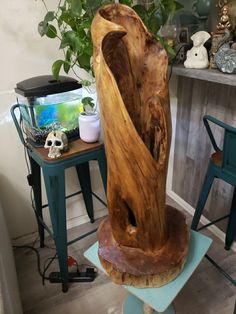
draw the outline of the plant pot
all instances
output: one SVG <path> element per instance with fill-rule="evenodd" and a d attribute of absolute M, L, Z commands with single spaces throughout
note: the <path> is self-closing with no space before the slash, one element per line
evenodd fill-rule
<path fill-rule="evenodd" d="M 83 113 L 81 113 L 78 119 L 79 119 L 79 127 L 80 137 L 84 142 L 91 143 L 98 141 L 100 134 L 100 118 L 98 113 L 90 114 L 92 115 L 87 115 Z"/>

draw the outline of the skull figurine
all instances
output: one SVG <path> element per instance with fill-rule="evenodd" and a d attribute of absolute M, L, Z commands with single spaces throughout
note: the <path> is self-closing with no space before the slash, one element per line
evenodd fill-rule
<path fill-rule="evenodd" d="M 65 133 L 61 131 L 53 131 L 48 134 L 48 135 L 45 142 L 44 148 L 49 148 L 49 150 L 48 157 L 54 159 L 52 158 L 57 158 L 61 156 L 61 151 L 65 151 L 68 150 L 68 141 L 67 137 Z"/>

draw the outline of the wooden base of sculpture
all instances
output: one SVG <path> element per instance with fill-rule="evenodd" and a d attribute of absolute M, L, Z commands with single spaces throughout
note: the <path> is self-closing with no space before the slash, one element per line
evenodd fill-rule
<path fill-rule="evenodd" d="M 158 287 L 166 284 L 176 278 L 184 266 L 188 250 L 189 234 L 184 215 L 176 209 L 167 205 L 166 210 L 168 230 L 168 239 L 162 248 L 153 252 L 144 252 L 143 250 L 119 245 L 114 238 L 112 232 L 109 218 L 103 221 L 100 226 L 98 232 L 99 250 L 98 254 L 101 262 L 106 271 L 113 281 L 118 284 L 123 284 L 132 285 L 139 288 L 150 287 Z"/>

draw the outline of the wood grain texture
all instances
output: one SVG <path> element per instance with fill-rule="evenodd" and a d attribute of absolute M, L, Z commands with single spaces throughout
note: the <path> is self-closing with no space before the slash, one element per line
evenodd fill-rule
<path fill-rule="evenodd" d="M 50 163 L 57 162 L 60 160 L 63 160 L 67 158 L 71 157 L 87 152 L 91 150 L 100 148 L 102 144 L 98 142 L 92 143 L 86 143 L 80 139 L 72 141 L 69 144 L 69 150 L 61 153 L 63 154 L 58 158 L 53 159 L 48 157 L 48 150 L 43 147 L 38 147 L 31 146 L 31 149 L 45 161 Z"/>
<path fill-rule="evenodd" d="M 125 284 L 132 285 L 139 288 L 152 287 L 159 287 L 176 278 L 183 268 L 188 249 L 189 235 L 185 217 L 181 212 L 174 208 L 167 205 L 166 210 L 167 223 L 169 228 L 169 235 L 168 239 L 161 249 L 153 253 L 148 253 L 125 246 L 118 245 L 113 236 L 109 219 L 104 220 L 101 225 L 98 232 L 99 246 L 99 252 L 98 252 L 101 263 L 116 284 L 123 284 L 125 279 Z"/>
<path fill-rule="evenodd" d="M 236 111 L 235 102 L 236 92 L 235 87 L 206 81 L 200 79 L 178 76 L 178 94 L 177 117 L 174 162 L 173 184 L 172 189 L 176 193 L 193 207 L 196 206 L 200 191 L 208 165 L 209 159 L 213 151 L 212 147 L 203 123 L 202 119 L 205 114 L 211 115 L 233 126 L 236 126 Z M 228 213 L 231 205 L 232 195 L 232 187 L 228 184 L 220 180 L 215 179 L 205 207 L 204 215 L 211 220 L 218 218 Z M 219 146 L 222 147 L 223 137 L 222 129 L 213 125 L 212 129 Z M 227 220 L 217 224 L 224 232 L 226 229 Z"/>
<path fill-rule="evenodd" d="M 222 85 L 236 86 L 236 75 L 232 74 L 226 74 L 221 72 L 217 69 L 188 69 L 186 68 L 182 65 L 175 65 L 173 68 L 173 73 L 178 75 L 181 76 L 187 77 L 210 82 L 224 84 Z"/>
<path fill-rule="evenodd" d="M 120 244 L 140 248 L 147 251 L 159 249 L 166 240 L 167 235 L 164 211 L 165 207 L 165 183 L 170 141 L 170 120 L 168 90 L 166 81 L 167 59 L 166 53 L 147 31 L 138 16 L 129 7 L 118 5 L 104 7 L 96 16 L 93 22 L 92 29 L 94 48 L 94 66 L 97 87 L 100 103 L 106 151 L 108 162 L 108 201 L 110 218 L 114 236 Z M 131 224 L 129 215 L 133 213 L 136 223 Z M 153 72 L 153 68 L 162 70 Z M 149 56 L 149 50 L 152 56 Z"/>
<path fill-rule="evenodd" d="M 167 76 L 168 59 L 166 52 L 148 31 L 138 16 L 131 8 L 118 4 L 106 6 L 99 10 L 92 23 L 92 34 L 94 49 L 94 68 L 98 95 L 99 97 L 106 152 L 108 163 L 108 180 L 107 193 L 110 225 L 112 232 L 109 237 L 113 236 L 116 245 L 138 250 L 148 254 L 159 254 L 159 250 L 170 240 L 170 228 L 167 223 L 165 199 L 166 179 L 171 137 L 171 123 Z M 100 239 L 104 244 L 100 251 L 100 255 L 110 248 Z M 124 269 L 121 276 L 124 284 L 128 278 Z M 182 263 L 184 263 L 187 250 L 182 250 Z M 101 225 L 99 233 L 101 237 L 105 231 Z M 170 281 L 172 276 L 166 276 L 166 282 Z M 184 234 L 185 244 L 187 249 L 187 238 Z M 170 263 L 167 267 L 170 272 Z M 187 230 L 183 228 L 183 234 Z"/>

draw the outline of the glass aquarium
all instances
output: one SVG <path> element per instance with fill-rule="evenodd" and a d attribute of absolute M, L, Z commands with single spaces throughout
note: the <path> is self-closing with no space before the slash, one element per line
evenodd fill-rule
<path fill-rule="evenodd" d="M 82 96 L 82 89 L 80 84 L 75 79 L 61 76 L 57 81 L 51 76 L 38 76 L 18 83 L 15 90 L 18 95 L 17 99 L 20 106 L 21 116 L 22 116 L 23 128 L 28 140 L 35 145 L 43 145 L 49 132 L 53 130 L 60 130 L 66 133 L 69 140 L 75 138 L 79 137 L 78 119 Z"/>

